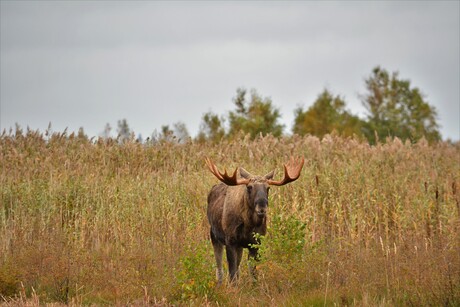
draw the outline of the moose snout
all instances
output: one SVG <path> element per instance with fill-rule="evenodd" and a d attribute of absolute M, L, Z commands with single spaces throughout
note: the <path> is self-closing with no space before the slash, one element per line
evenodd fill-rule
<path fill-rule="evenodd" d="M 255 210 L 257 215 L 260 216 L 265 216 L 267 212 L 268 203 L 267 200 L 263 199 L 256 201 L 256 206 Z"/>
<path fill-rule="evenodd" d="M 256 211 L 257 215 L 260 216 L 265 216 L 267 211 L 266 207 L 262 207 L 264 208 L 258 208 Z"/>

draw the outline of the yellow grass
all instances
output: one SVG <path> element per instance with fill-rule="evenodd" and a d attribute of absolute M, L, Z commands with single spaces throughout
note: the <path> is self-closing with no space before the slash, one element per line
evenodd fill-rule
<path fill-rule="evenodd" d="M 33 131 L 4 134 L 0 137 L 0 299 L 5 304 L 97 304 L 167 305 L 171 304 L 202 305 L 356 305 L 360 306 L 425 305 L 460 305 L 460 147 L 445 143 L 429 145 L 423 140 L 416 144 L 404 143 L 397 139 L 373 147 L 359 140 L 327 136 L 322 141 L 315 137 L 265 138 L 208 144 L 190 143 L 179 145 L 168 143 L 148 145 L 131 142 L 120 144 L 113 140 L 93 142 L 81 137 L 58 134 L 46 136 Z M 262 241 L 258 283 L 253 284 L 243 263 L 241 281 L 237 287 L 215 287 L 215 269 L 206 216 L 206 199 L 208 191 L 217 181 L 205 167 L 204 157 L 209 156 L 218 166 L 233 169 L 241 164 L 252 173 L 264 174 L 276 167 L 278 177 L 282 175 L 282 165 L 292 155 L 305 155 L 306 162 L 300 179 L 292 184 L 271 190 L 268 235 Z"/>

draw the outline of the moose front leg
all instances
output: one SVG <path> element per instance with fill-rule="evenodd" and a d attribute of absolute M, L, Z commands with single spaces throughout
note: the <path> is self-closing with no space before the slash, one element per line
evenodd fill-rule
<path fill-rule="evenodd" d="M 227 245 L 226 248 L 226 253 L 230 278 L 230 282 L 234 284 L 237 280 L 239 276 L 239 265 L 241 260 L 243 248 L 231 245 Z"/>

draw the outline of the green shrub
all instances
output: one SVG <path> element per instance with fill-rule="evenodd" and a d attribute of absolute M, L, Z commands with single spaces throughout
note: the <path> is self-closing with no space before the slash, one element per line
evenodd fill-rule
<path fill-rule="evenodd" d="M 215 267 L 211 244 L 207 241 L 203 241 L 198 243 L 192 243 L 187 246 L 184 255 L 179 259 L 180 265 L 178 270 L 176 273 L 176 278 L 178 283 L 176 293 L 176 298 L 180 301 L 187 301 L 202 297 L 207 297 L 212 299 L 215 295 L 215 289 L 216 285 L 214 271 Z"/>

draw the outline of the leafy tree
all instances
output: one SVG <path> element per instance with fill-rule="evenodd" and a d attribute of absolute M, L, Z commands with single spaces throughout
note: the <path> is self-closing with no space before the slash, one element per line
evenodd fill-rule
<path fill-rule="evenodd" d="M 412 88 L 409 80 L 403 80 L 399 78 L 398 72 L 394 72 L 390 75 L 387 71 L 379 67 L 376 67 L 369 78 L 365 80 L 367 92 L 362 98 L 362 102 L 368 113 L 364 132 L 366 136 L 371 143 L 376 143 L 378 139 L 383 140 L 388 136 L 392 136 L 415 141 L 423 137 L 430 141 L 440 140 L 439 126 L 436 121 L 437 113 L 434 107 L 424 100 L 423 96 L 418 88 Z"/>
<path fill-rule="evenodd" d="M 128 141 L 131 137 L 131 129 L 130 129 L 126 119 L 122 119 L 124 120 L 118 120 L 118 126 L 117 130 L 118 136 L 119 141 L 123 143 L 123 142 Z"/>
<path fill-rule="evenodd" d="M 88 137 L 84 131 L 84 128 L 82 127 L 80 127 L 78 131 L 77 137 L 79 138 L 77 139 L 84 140 L 88 140 Z"/>
<path fill-rule="evenodd" d="M 155 130 L 152 134 L 151 142 L 154 144 L 160 142 L 170 142 L 185 143 L 189 138 L 189 134 L 185 124 L 179 121 L 173 124 L 172 130 L 169 125 L 163 125 L 161 128 L 161 132 L 159 133 Z"/>
<path fill-rule="evenodd" d="M 169 142 L 173 141 L 174 137 L 174 133 L 172 129 L 171 129 L 169 125 L 163 125 L 161 128 L 161 133 L 155 137 L 152 138 L 155 139 L 158 141 L 164 141 Z M 154 134 L 157 134 L 155 130 Z"/>
<path fill-rule="evenodd" d="M 255 90 L 251 90 L 249 102 L 247 99 L 247 90 L 238 87 L 237 92 L 237 96 L 233 99 L 237 110 L 229 112 L 229 123 L 230 127 L 229 132 L 230 137 L 235 136 L 241 132 L 250 134 L 253 139 L 260 134 L 266 135 L 271 134 L 277 137 L 281 136 L 283 131 L 284 126 L 278 122 L 281 116 L 278 108 L 274 107 L 270 98 L 261 98 Z"/>
<path fill-rule="evenodd" d="M 190 137 L 188 130 L 184 122 L 179 121 L 179 122 L 174 123 L 173 128 L 173 135 L 177 142 L 180 143 L 185 143 Z"/>
<path fill-rule="evenodd" d="M 197 137 L 198 141 L 203 142 L 208 140 L 214 142 L 218 142 L 225 137 L 225 130 L 223 126 L 224 120 L 223 118 L 211 112 L 208 112 L 203 115 L 198 136 Z"/>
<path fill-rule="evenodd" d="M 295 117 L 293 129 L 293 133 L 301 135 L 310 134 L 322 137 L 326 134 L 335 131 L 341 135 L 345 136 L 362 135 L 361 131 L 362 121 L 356 116 L 352 115 L 345 110 L 345 102 L 341 97 L 337 96 L 334 97 L 326 88 L 318 97 L 312 106 L 307 110 L 305 112 L 301 106 L 295 110 Z"/>
<path fill-rule="evenodd" d="M 109 123 L 106 123 L 106 124 L 102 133 L 101 132 L 101 137 L 105 140 L 109 139 L 111 135 L 111 132 L 112 128 Z"/>

